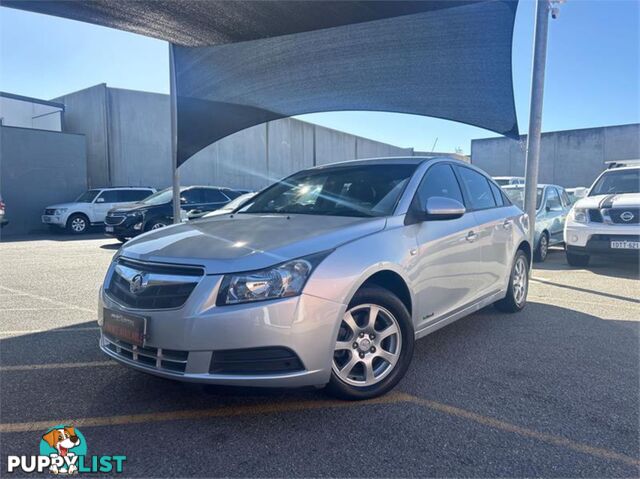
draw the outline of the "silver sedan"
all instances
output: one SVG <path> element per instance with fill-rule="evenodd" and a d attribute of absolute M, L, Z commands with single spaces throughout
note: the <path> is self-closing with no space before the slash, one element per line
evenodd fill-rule
<path fill-rule="evenodd" d="M 123 246 L 110 265 L 100 295 L 101 348 L 108 356 L 138 370 L 177 380 L 233 385 L 268 386 L 326 386 L 332 395 L 361 400 L 382 394 L 394 387 L 406 372 L 412 357 L 415 340 L 492 303 L 501 311 L 516 312 L 525 307 L 532 250 L 527 238 L 528 218 L 482 170 L 449 159 L 395 158 L 354 161 L 317 167 L 297 173 L 264 189 L 235 213 L 144 233 Z"/>

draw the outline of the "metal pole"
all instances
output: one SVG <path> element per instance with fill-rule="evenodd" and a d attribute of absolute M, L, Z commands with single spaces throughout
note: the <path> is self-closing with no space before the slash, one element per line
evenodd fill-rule
<path fill-rule="evenodd" d="M 532 70 L 531 102 L 530 107 L 529 130 L 527 141 L 527 146 L 525 180 L 525 210 L 529 217 L 529 239 L 533 248 L 534 246 L 536 211 L 536 201 L 539 165 L 541 136 L 541 129 L 545 72 L 550 5 L 548 0 L 537 0 L 537 8 L 535 28 L 533 65 Z"/>
<path fill-rule="evenodd" d="M 176 77 L 174 59 L 174 45 L 169 43 L 170 84 L 170 105 L 171 127 L 172 184 L 173 194 L 173 224 L 181 223 L 180 192 L 180 179 L 177 161 L 177 104 Z"/>

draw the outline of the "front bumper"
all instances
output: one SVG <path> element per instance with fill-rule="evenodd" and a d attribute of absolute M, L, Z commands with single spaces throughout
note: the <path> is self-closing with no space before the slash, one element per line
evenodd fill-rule
<path fill-rule="evenodd" d="M 43 224 L 60 226 L 63 227 L 66 225 L 66 218 L 62 215 L 42 215 L 41 220 Z"/>
<path fill-rule="evenodd" d="M 137 217 L 126 217 L 120 224 L 109 224 L 109 219 L 107 218 L 105 222 L 105 234 L 114 237 L 122 237 L 129 238 L 134 237 L 140 234 L 144 231 L 144 219 L 141 215 Z"/>
<path fill-rule="evenodd" d="M 134 355 L 132 346 L 102 333 L 100 343 L 101 350 L 116 361 L 141 371 L 167 378 L 183 381 L 226 385 L 280 387 L 294 387 L 323 385 L 329 381 L 335 340 L 346 305 L 304 294 L 296 297 L 277 300 L 219 307 L 214 304 L 222 276 L 204 276 L 183 306 L 177 309 L 145 311 L 129 309 L 119 304 L 101 289 L 98 324 L 102 326 L 103 308 L 146 317 L 147 325 L 144 349 L 139 347 Z M 240 372 L 220 373 L 219 363 L 223 358 L 227 359 L 238 351 L 270 351 L 275 349 L 289 352 L 299 360 L 297 369 L 259 371 L 246 367 L 246 357 Z"/>
<path fill-rule="evenodd" d="M 585 224 L 572 222 L 568 221 L 565 226 L 564 237 L 567 251 L 578 254 L 595 254 L 625 256 L 637 256 L 640 251 L 632 249 L 623 249 L 611 248 L 611 241 L 640 241 L 640 226 L 634 225 L 603 224 L 590 222 Z"/>

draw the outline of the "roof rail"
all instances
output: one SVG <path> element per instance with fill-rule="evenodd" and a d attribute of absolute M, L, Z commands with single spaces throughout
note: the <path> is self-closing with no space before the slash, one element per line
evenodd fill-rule
<path fill-rule="evenodd" d="M 640 159 L 632 159 L 628 160 L 622 160 L 606 161 L 605 164 L 607 165 L 607 169 L 617 168 L 629 166 L 640 166 Z"/>

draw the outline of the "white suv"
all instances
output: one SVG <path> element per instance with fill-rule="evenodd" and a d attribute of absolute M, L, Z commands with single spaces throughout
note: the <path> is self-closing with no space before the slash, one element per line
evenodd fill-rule
<path fill-rule="evenodd" d="M 73 202 L 51 205 L 46 207 L 42 216 L 42 222 L 48 225 L 66 228 L 71 234 L 81 234 L 86 232 L 89 226 L 103 223 L 107 213 L 111 208 L 125 204 L 139 201 L 154 193 L 156 189 L 148 187 L 110 187 L 106 188 L 92 189 L 82 194 Z"/>
<path fill-rule="evenodd" d="M 588 196 L 575 203 L 565 223 L 564 238 L 568 263 L 573 266 L 587 266 L 591 255 L 600 254 L 637 258 L 640 251 L 640 165 L 618 167 L 616 163 L 598 177 L 589 191 Z"/>

